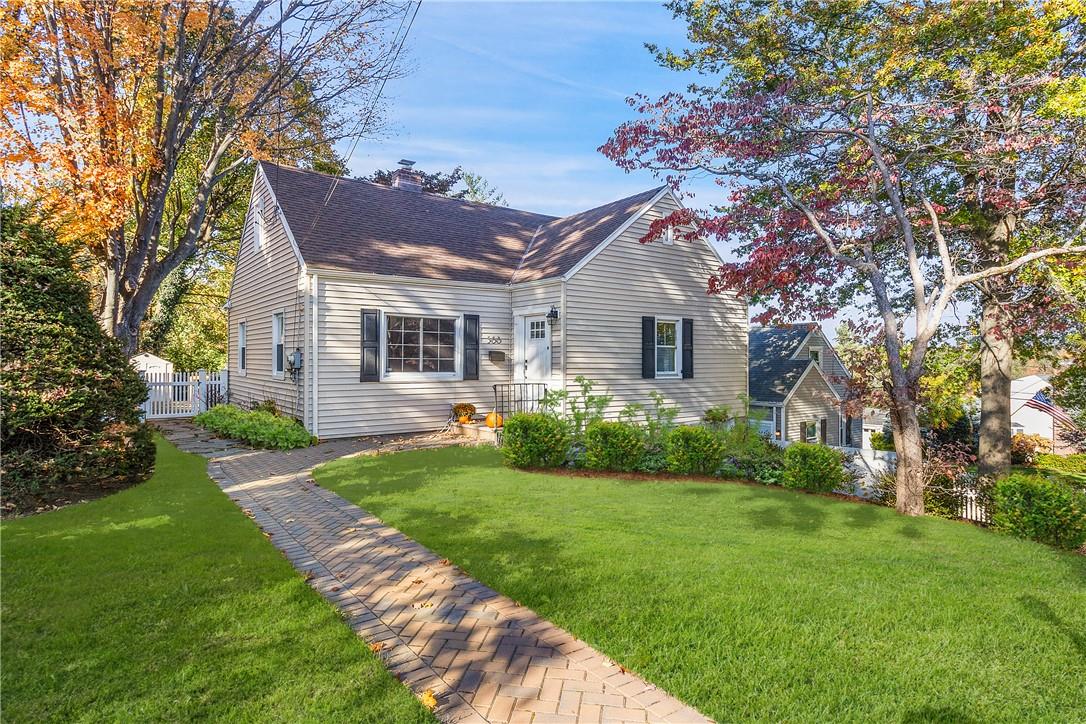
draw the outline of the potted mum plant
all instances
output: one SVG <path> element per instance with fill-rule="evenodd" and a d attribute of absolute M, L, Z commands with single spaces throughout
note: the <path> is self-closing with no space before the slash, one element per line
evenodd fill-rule
<path fill-rule="evenodd" d="M 462 402 L 454 404 L 452 409 L 454 418 L 461 424 L 468 424 L 472 422 L 476 413 L 476 408 L 473 404 Z"/>

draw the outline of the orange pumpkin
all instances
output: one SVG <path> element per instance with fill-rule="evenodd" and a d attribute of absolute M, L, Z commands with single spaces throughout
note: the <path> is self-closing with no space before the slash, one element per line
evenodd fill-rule
<path fill-rule="evenodd" d="M 495 428 L 503 426 L 503 419 L 501 415 L 492 411 L 486 417 L 486 425 L 490 428 Z"/>
<path fill-rule="evenodd" d="M 463 415 L 459 417 L 459 423 L 464 424 L 469 424 L 471 421 L 471 417 L 467 415 Z"/>

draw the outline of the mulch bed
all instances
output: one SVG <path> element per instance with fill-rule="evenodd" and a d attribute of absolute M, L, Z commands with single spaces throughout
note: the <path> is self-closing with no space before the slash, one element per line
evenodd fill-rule
<path fill-rule="evenodd" d="M 48 512 L 72 505 L 104 497 L 141 483 L 142 479 L 121 478 L 69 484 L 61 487 L 49 487 L 40 489 L 34 492 L 14 491 L 5 487 L 0 494 L 0 519 L 10 519 Z"/>

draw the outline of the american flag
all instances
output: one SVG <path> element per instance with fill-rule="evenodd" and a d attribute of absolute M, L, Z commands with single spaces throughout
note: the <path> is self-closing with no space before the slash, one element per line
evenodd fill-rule
<path fill-rule="evenodd" d="M 1025 402 L 1025 405 L 1039 410 L 1048 414 L 1060 423 L 1073 429 L 1077 427 L 1073 419 L 1059 407 L 1053 403 L 1051 399 L 1045 395 L 1043 391 L 1039 391 L 1031 398 Z"/>

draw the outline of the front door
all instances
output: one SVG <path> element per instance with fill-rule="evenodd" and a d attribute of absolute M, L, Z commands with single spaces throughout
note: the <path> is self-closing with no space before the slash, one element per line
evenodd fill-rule
<path fill-rule="evenodd" d="M 520 373 L 524 381 L 532 382 L 545 381 L 550 377 L 550 337 L 546 317 L 542 315 L 524 317 L 522 329 L 522 342 L 520 347 L 523 352 L 520 362 Z"/>

